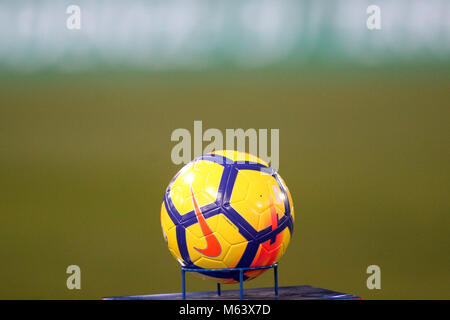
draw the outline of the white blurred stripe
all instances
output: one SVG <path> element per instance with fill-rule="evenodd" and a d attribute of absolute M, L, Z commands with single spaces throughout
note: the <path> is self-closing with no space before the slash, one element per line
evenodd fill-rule
<path fill-rule="evenodd" d="M 364 0 L 341 0 L 337 1 L 317 0 L 296 1 L 292 0 L 243 0 L 239 1 L 177 0 L 146 1 L 140 0 L 71 0 L 2 0 L 0 4 L 0 65 L 15 69 L 30 70 L 53 66 L 68 70 L 103 65 L 108 66 L 113 65 L 153 69 L 190 68 L 203 68 L 224 62 L 246 67 L 259 66 L 288 60 L 299 62 L 314 58 L 317 53 L 326 57 L 368 63 L 380 63 L 394 59 L 413 59 L 423 57 L 448 61 L 450 48 L 450 0 L 376 0 L 382 11 L 382 31 L 368 31 L 365 26 L 367 15 L 365 9 L 374 1 Z M 71 4 L 80 5 L 82 13 L 82 30 L 66 30 L 66 8 Z"/>

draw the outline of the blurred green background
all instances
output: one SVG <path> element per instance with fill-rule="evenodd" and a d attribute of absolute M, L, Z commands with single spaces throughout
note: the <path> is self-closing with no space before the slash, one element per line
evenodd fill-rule
<path fill-rule="evenodd" d="M 179 127 L 193 131 L 193 120 L 203 120 L 203 130 L 210 128 L 280 128 L 280 172 L 293 196 L 296 212 L 295 236 L 280 264 L 280 285 L 308 284 L 359 295 L 366 299 L 410 298 L 415 299 L 450 299 L 449 256 L 449 167 L 450 64 L 446 55 L 439 57 L 428 52 L 429 56 L 412 57 L 408 64 L 401 59 L 369 65 L 357 63 L 329 63 L 322 63 L 311 56 L 310 63 L 286 61 L 250 68 L 230 64 L 206 68 L 153 70 L 114 62 L 112 67 L 95 67 L 67 72 L 46 65 L 42 70 L 21 70 L 8 59 L 1 60 L 0 83 L 0 299 L 96 299 L 106 296 L 180 292 L 179 266 L 169 253 L 162 236 L 159 215 L 163 193 L 169 181 L 181 167 L 172 164 L 170 154 L 175 143 L 170 141 L 171 132 Z M 81 290 L 68 290 L 66 268 L 73 263 L 81 267 Z M 373 263 L 381 267 L 381 290 L 368 290 L 366 268 Z M 188 275 L 187 290 L 214 290 L 216 284 Z M 272 286 L 272 274 L 268 273 L 246 284 L 247 288 Z M 3 52 L 14 49 L 3 47 Z"/>

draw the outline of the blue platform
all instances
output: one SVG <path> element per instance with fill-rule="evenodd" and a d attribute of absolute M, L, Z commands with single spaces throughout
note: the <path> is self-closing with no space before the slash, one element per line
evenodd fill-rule
<path fill-rule="evenodd" d="M 360 297 L 353 295 L 320 288 L 308 285 L 303 285 L 299 286 L 294 286 L 278 287 L 278 297 L 275 296 L 273 287 L 250 289 L 245 289 L 243 299 L 248 300 L 327 300 L 357 300 L 361 299 Z M 240 300 L 240 290 L 222 290 L 219 296 L 217 291 L 191 292 L 186 292 L 186 300 Z M 167 294 L 158 294 L 146 295 L 124 296 L 102 298 L 105 300 L 182 300 L 183 298 L 182 293 L 171 293 Z"/>

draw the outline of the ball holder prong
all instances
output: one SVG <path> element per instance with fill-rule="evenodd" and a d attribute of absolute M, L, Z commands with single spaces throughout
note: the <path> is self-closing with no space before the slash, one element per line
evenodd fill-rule
<path fill-rule="evenodd" d="M 240 288 L 239 292 L 240 296 L 240 300 L 243 300 L 244 296 L 243 284 L 244 280 L 244 272 L 249 271 L 255 270 L 270 269 L 274 269 L 274 287 L 275 299 L 278 299 L 278 264 L 276 263 L 268 266 L 254 267 L 234 268 L 212 269 L 198 269 L 182 267 L 181 266 L 182 285 L 182 299 L 186 301 L 186 281 L 185 272 L 195 272 L 199 273 L 206 272 L 212 273 L 217 272 L 234 272 L 239 271 L 239 280 Z M 220 283 L 217 283 L 217 295 L 221 297 L 221 287 Z"/>

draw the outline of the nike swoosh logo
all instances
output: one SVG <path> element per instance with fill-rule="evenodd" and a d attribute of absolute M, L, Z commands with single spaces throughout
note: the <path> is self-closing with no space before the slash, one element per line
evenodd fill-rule
<path fill-rule="evenodd" d="M 194 247 L 198 252 L 206 256 L 211 257 L 216 257 L 220 255 L 221 251 L 221 247 L 219 242 L 208 225 L 199 207 L 193 191 L 192 186 L 191 187 L 191 194 L 193 201 L 194 210 L 199 224 L 201 228 L 203 234 L 207 243 L 206 249 L 201 249 Z"/>
<path fill-rule="evenodd" d="M 258 252 L 256 256 L 251 265 L 252 267 L 257 266 L 270 265 L 274 263 L 277 256 L 281 247 L 282 237 L 283 235 L 279 234 L 275 236 L 275 240 L 272 244 L 272 239 L 267 240 L 266 242 L 262 243 L 262 248 L 266 249 Z M 278 214 L 276 209 L 274 205 L 273 199 L 271 195 L 269 195 L 270 208 L 272 231 L 278 227 Z M 252 276 L 257 276 L 265 271 L 260 272 L 252 273 Z"/>

